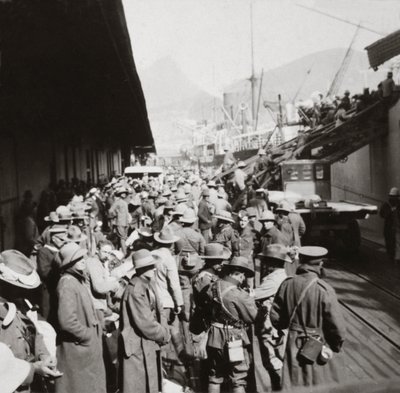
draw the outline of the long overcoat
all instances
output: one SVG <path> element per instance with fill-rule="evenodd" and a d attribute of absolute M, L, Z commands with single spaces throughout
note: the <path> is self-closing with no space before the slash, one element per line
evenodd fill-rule
<path fill-rule="evenodd" d="M 289 320 L 302 291 L 312 279 L 318 276 L 320 272 L 320 267 L 308 265 L 301 265 L 297 271 L 297 275 L 289 278 L 282 283 L 274 299 L 270 315 L 272 324 L 276 329 L 281 330 L 289 328 L 287 343 L 284 359 L 282 379 L 283 390 L 289 390 L 297 386 L 308 386 L 335 383 L 343 383 L 343 360 L 340 353 L 345 334 L 345 326 L 340 307 L 333 289 L 330 285 L 320 279 L 310 287 L 295 314 L 290 327 Z M 318 361 L 313 364 L 304 364 L 298 360 L 297 356 L 305 335 L 303 327 L 303 323 L 309 335 L 318 334 L 326 345 L 330 347 L 333 352 L 333 358 L 324 365 Z"/>
<path fill-rule="evenodd" d="M 147 278 L 140 276 L 134 276 L 130 281 L 125 291 L 121 304 L 120 324 L 122 348 L 120 355 L 121 365 L 121 391 L 127 393 L 157 393 L 161 391 L 159 385 L 161 380 L 160 369 L 160 345 L 166 344 L 169 340 L 170 336 L 168 327 L 161 324 L 161 306 L 157 298 L 156 292 L 154 287 Z"/>
<path fill-rule="evenodd" d="M 89 291 L 84 282 L 84 278 L 77 274 L 64 273 L 58 284 L 57 291 L 59 301 L 58 314 L 58 322 L 59 326 L 57 352 L 58 368 L 65 374 L 56 380 L 56 393 L 62 393 L 78 392 L 83 393 L 106 393 L 106 386 L 105 371 L 102 353 L 101 328 L 98 321 Z"/>

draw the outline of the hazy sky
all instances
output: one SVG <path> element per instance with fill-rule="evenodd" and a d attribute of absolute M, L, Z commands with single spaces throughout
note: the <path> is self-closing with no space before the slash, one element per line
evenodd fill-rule
<path fill-rule="evenodd" d="M 214 93 L 220 94 L 224 86 L 239 78 L 248 77 L 251 71 L 250 52 L 250 0 L 123 0 L 135 58 L 139 73 L 157 60 L 169 55 L 190 79 L 204 89 Z M 355 27 L 318 14 L 297 6 L 295 0 L 253 0 L 255 69 L 260 72 L 262 67 L 267 70 L 313 52 L 336 47 L 347 47 L 355 31 Z M 389 33 L 400 27 L 400 0 L 298 0 L 297 2 L 356 22 L 360 22 L 374 29 Z M 354 47 L 361 50 L 367 45 L 381 37 L 361 29 Z"/>

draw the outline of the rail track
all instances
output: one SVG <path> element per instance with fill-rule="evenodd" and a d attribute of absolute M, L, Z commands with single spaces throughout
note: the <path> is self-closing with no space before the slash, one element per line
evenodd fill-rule
<path fill-rule="evenodd" d="M 339 302 L 343 308 L 344 308 L 355 318 L 370 329 L 394 348 L 400 352 L 400 341 L 396 340 L 389 334 L 384 331 L 376 324 L 379 320 L 378 316 L 375 320 L 367 317 L 357 310 L 357 307 L 354 307 L 345 300 L 338 298 Z M 384 286 L 377 283 L 372 279 L 361 273 L 356 272 L 347 265 L 345 265 L 337 260 L 330 260 L 329 266 L 334 267 L 332 266 L 338 267 L 345 271 L 348 274 L 353 275 L 357 277 L 383 293 L 398 301 L 399 307 L 400 310 L 400 296 Z"/>

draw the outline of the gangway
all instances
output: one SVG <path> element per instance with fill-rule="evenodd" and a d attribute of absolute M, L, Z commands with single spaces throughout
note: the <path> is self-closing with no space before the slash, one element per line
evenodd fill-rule
<path fill-rule="evenodd" d="M 279 165 L 286 161 L 297 159 L 314 159 L 323 160 L 330 164 L 346 159 L 350 155 L 373 141 L 382 137 L 387 134 L 387 110 L 382 101 L 378 101 L 358 113 L 354 111 L 349 111 L 346 115 L 351 117 L 341 125 L 337 126 L 333 123 L 305 131 L 301 135 L 270 149 L 271 157 L 271 163 L 266 170 L 255 174 L 254 179 L 260 187 L 268 188 L 269 183 L 279 172 Z M 244 169 L 247 174 L 253 174 L 253 165 L 257 159 L 256 155 L 245 160 L 246 168 Z M 216 180 L 232 174 L 235 169 L 234 167 L 215 176 Z"/>

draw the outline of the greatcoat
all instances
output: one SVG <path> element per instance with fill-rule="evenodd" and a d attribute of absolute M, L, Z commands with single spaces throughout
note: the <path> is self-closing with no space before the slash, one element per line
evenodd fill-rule
<path fill-rule="evenodd" d="M 149 279 L 142 276 L 134 276 L 130 281 L 125 291 L 121 304 L 120 325 L 122 348 L 120 354 L 121 380 L 121 391 L 127 393 L 157 393 L 161 391 L 160 386 L 161 377 L 160 372 L 160 346 L 167 343 L 170 338 L 169 327 L 161 323 L 162 309 L 157 297 L 155 288 Z"/>
<path fill-rule="evenodd" d="M 297 309 L 292 322 L 289 327 L 290 317 L 302 291 L 311 280 L 320 275 L 320 267 L 309 265 L 302 265 L 298 268 L 296 276 L 290 277 L 282 283 L 274 299 L 270 315 L 272 324 L 277 330 L 289 329 L 286 349 L 284 359 L 282 379 L 283 390 L 289 390 L 297 386 L 308 386 L 335 383 L 343 383 L 343 374 L 344 367 L 342 357 L 339 353 L 343 344 L 345 333 L 345 327 L 341 309 L 334 290 L 330 285 L 320 279 L 308 290 L 301 304 Z M 317 360 L 314 364 L 305 364 L 300 362 L 297 356 L 305 337 L 303 324 L 309 335 L 319 335 L 323 341 L 333 352 L 333 358 L 324 365 Z"/>
<path fill-rule="evenodd" d="M 106 393 L 106 387 L 105 370 L 103 361 L 101 327 L 97 318 L 91 296 L 85 282 L 84 276 L 72 271 L 67 271 L 61 278 L 57 287 L 57 292 L 59 301 L 58 314 L 58 321 L 59 327 L 57 349 L 58 369 L 65 374 L 56 380 L 56 393 L 62 393 L 78 392 L 83 393 Z"/>

